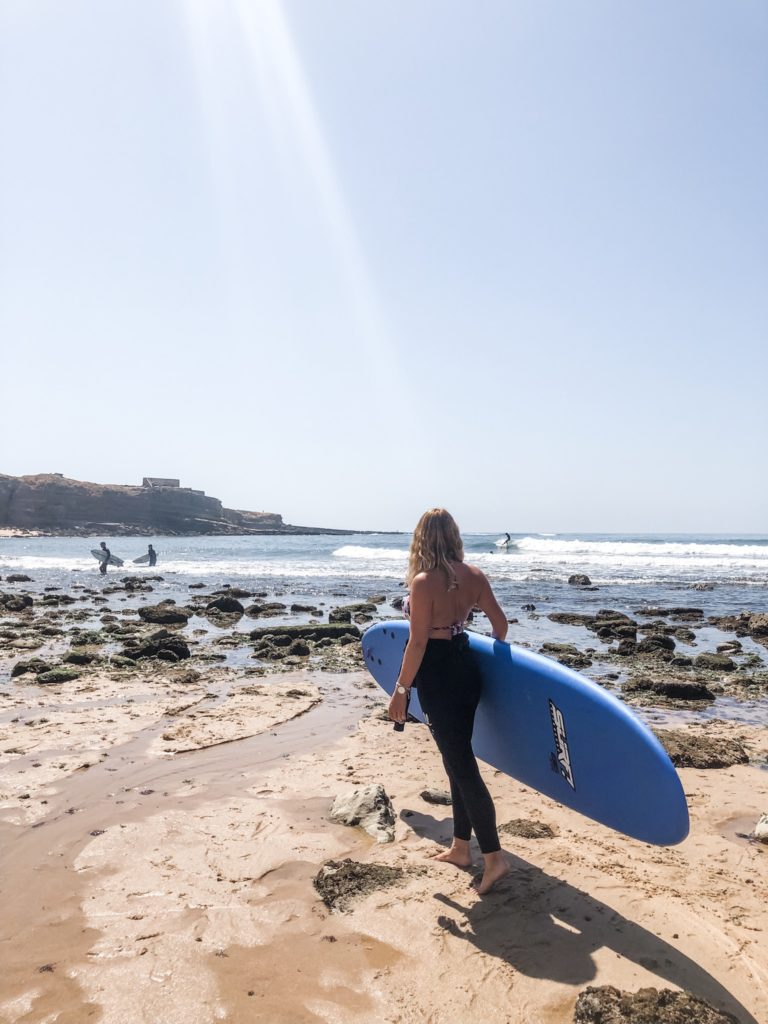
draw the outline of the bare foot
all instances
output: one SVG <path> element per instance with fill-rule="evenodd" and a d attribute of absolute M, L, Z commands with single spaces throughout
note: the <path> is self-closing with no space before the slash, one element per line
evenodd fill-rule
<path fill-rule="evenodd" d="M 510 869 L 509 865 L 501 852 L 494 854 L 486 855 L 484 871 L 479 884 L 473 883 L 478 895 L 484 895 L 490 891 L 502 878 L 506 876 Z"/>
<path fill-rule="evenodd" d="M 466 868 L 472 866 L 472 858 L 470 852 L 470 846 L 469 842 L 454 838 L 450 848 L 435 855 L 433 859 L 443 862 L 449 863 L 461 868 Z"/>
<path fill-rule="evenodd" d="M 444 851 L 433 856 L 433 860 L 449 863 L 461 868 L 471 867 L 473 862 L 469 856 L 451 848 L 451 849 Z"/>

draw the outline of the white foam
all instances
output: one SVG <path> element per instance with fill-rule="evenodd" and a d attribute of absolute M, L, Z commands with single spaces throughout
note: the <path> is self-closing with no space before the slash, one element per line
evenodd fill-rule
<path fill-rule="evenodd" d="M 768 561 L 768 545 L 761 545 L 693 542 L 689 543 L 673 542 L 573 540 L 558 540 L 548 539 L 543 536 L 527 537 L 515 541 L 519 550 L 540 555 L 565 555 L 569 557 L 582 554 L 611 557 L 615 559 L 646 557 L 654 559 L 662 557 L 719 559 L 754 560 Z"/>
<path fill-rule="evenodd" d="M 370 561 L 382 559 L 402 562 L 408 558 L 408 549 L 401 549 L 345 545 L 332 552 L 333 556 L 338 558 L 363 559 Z"/>
<path fill-rule="evenodd" d="M 0 558 L 0 567 L 16 571 L 21 570 L 61 570 L 68 571 L 88 569 L 98 569 L 98 562 L 92 557 L 84 558 L 80 557 L 48 556 L 37 556 L 29 555 L 15 556 L 2 554 Z"/>

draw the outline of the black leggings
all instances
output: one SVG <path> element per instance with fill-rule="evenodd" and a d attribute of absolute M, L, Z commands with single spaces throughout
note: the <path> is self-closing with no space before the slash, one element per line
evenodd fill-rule
<path fill-rule="evenodd" d="M 480 675 L 469 648 L 468 637 L 463 633 L 450 640 L 429 640 L 421 665 L 414 681 L 427 722 L 441 754 L 450 783 L 454 821 L 454 837 L 468 842 L 473 828 L 483 854 L 500 850 L 494 803 L 480 773 L 471 743 L 475 714 L 482 688 Z"/>

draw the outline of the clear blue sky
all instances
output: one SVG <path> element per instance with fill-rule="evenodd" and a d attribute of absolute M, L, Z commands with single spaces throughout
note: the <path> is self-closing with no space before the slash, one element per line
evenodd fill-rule
<path fill-rule="evenodd" d="M 175 475 L 236 507 L 279 511 L 292 523 L 409 529 L 425 506 L 446 504 L 466 530 L 619 531 L 765 531 L 768 526 L 768 199 L 768 6 L 761 0 L 649 0 L 645 2 L 516 0 L 151 0 L 0 0 L 0 396 L 0 473 L 55 472 L 101 482 L 138 482 L 143 475 Z"/>

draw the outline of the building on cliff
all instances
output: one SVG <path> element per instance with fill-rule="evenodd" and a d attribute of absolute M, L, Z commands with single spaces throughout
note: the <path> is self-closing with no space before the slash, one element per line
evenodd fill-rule
<path fill-rule="evenodd" d="M 175 478 L 166 478 L 144 477 L 142 482 L 142 486 L 152 488 L 163 487 L 180 488 L 180 480 Z"/>

